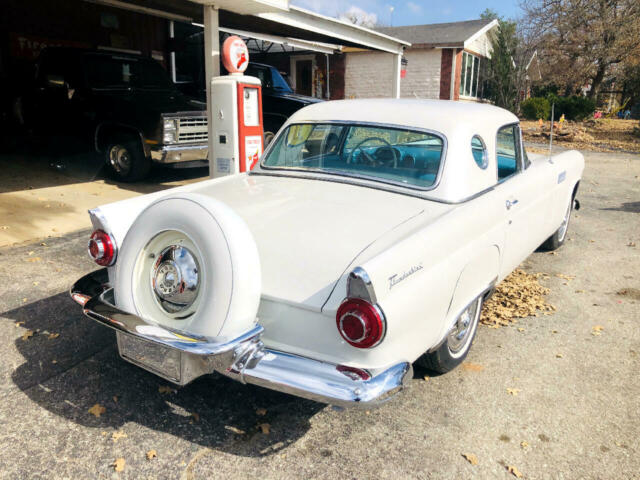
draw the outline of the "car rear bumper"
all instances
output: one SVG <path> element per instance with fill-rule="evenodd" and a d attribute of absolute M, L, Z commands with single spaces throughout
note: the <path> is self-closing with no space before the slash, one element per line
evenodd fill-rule
<path fill-rule="evenodd" d="M 81 278 L 71 289 L 71 297 L 83 307 L 84 315 L 116 330 L 120 355 L 126 360 L 179 385 L 184 385 L 203 375 L 218 372 L 244 383 L 249 383 L 329 404 L 346 407 L 359 406 L 369 408 L 382 404 L 404 389 L 412 376 L 411 363 L 402 362 L 374 373 L 366 380 L 345 367 L 266 348 L 260 339 L 263 329 L 259 325 L 235 338 L 213 338 L 196 337 L 153 324 L 115 307 L 113 300 L 113 290 L 108 284 L 107 269 L 101 269 Z"/>
<path fill-rule="evenodd" d="M 208 148 L 208 144 L 200 144 L 198 145 L 178 145 L 164 146 L 157 148 L 153 148 L 150 150 L 152 161 L 163 164 L 172 164 L 186 162 L 190 162 L 207 159 Z"/>

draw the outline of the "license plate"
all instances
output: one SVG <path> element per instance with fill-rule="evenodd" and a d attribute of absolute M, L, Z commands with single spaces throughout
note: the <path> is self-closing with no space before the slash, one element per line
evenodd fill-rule
<path fill-rule="evenodd" d="M 153 373 L 176 383 L 180 383 L 181 377 L 181 351 L 170 348 L 133 336 L 119 332 L 117 332 L 117 340 L 119 352 L 124 359 L 145 369 Z"/>

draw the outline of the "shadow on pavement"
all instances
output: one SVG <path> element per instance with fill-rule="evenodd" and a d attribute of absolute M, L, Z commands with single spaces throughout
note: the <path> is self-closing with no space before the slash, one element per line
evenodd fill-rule
<path fill-rule="evenodd" d="M 180 389 L 151 374 L 120 359 L 117 351 L 114 332 L 96 324 L 79 313 L 79 308 L 64 292 L 54 296 L 0 314 L 4 321 L 23 322 L 22 327 L 34 332 L 33 337 L 16 339 L 16 347 L 26 361 L 12 373 L 12 380 L 29 398 L 48 411 L 85 427 L 118 429 L 130 421 L 160 432 L 168 433 L 203 446 L 242 456 L 261 456 L 275 453 L 294 442 L 309 430 L 311 417 L 326 406 L 276 392 L 242 384 L 222 376 L 202 378 Z M 98 418 L 87 411 L 97 403 L 105 407 L 107 411 Z M 270 435 L 263 434 L 260 426 L 266 422 L 272 426 Z M 266 415 L 258 415 L 257 409 L 266 409 Z"/>
<path fill-rule="evenodd" d="M 605 208 L 601 210 L 613 211 L 617 211 L 635 213 L 640 213 L 640 202 L 624 202 L 626 203 L 622 203 L 620 207 L 617 207 Z"/>

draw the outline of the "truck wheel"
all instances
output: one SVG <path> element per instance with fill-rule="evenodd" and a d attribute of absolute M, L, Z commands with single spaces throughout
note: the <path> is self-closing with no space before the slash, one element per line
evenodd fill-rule
<path fill-rule="evenodd" d="M 258 251 L 252 235 L 244 221 L 232 210 L 220 201 L 199 194 L 185 193 L 171 195 L 157 200 L 139 214 L 123 240 L 115 266 L 115 300 L 118 307 L 157 324 L 190 334 L 213 338 L 232 338 L 247 331 L 255 325 L 261 292 L 261 271 Z"/>
<path fill-rule="evenodd" d="M 458 317 L 453 327 L 448 334 L 444 342 L 435 350 L 424 354 L 415 361 L 417 365 L 430 370 L 441 373 L 445 373 L 453 369 L 463 362 L 469 351 L 476 333 L 483 302 L 483 296 L 481 295 L 472 302 Z"/>
<path fill-rule="evenodd" d="M 117 180 L 125 182 L 132 182 L 140 180 L 144 178 L 149 174 L 151 167 L 151 159 L 145 156 L 140 140 L 130 136 L 117 137 L 108 143 L 106 151 L 106 162 L 112 174 Z"/>
<path fill-rule="evenodd" d="M 569 202 L 565 216 L 561 225 L 556 232 L 552 235 L 541 245 L 541 249 L 548 251 L 552 251 L 557 249 L 561 247 L 565 242 L 569 224 L 570 220 L 571 213 L 574 200 L 572 196 Z"/>

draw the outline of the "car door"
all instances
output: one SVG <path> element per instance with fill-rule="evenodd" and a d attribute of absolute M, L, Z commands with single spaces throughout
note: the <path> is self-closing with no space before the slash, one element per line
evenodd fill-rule
<path fill-rule="evenodd" d="M 530 168 L 530 164 L 524 160 L 519 126 L 515 123 L 500 128 L 497 135 L 496 148 L 497 179 L 498 183 L 496 187 L 497 199 L 502 203 L 505 223 L 505 239 L 500 272 L 501 279 L 505 277 L 542 243 L 546 225 L 547 211 L 545 197 L 542 193 L 546 187 L 539 177 L 540 172 Z"/>

